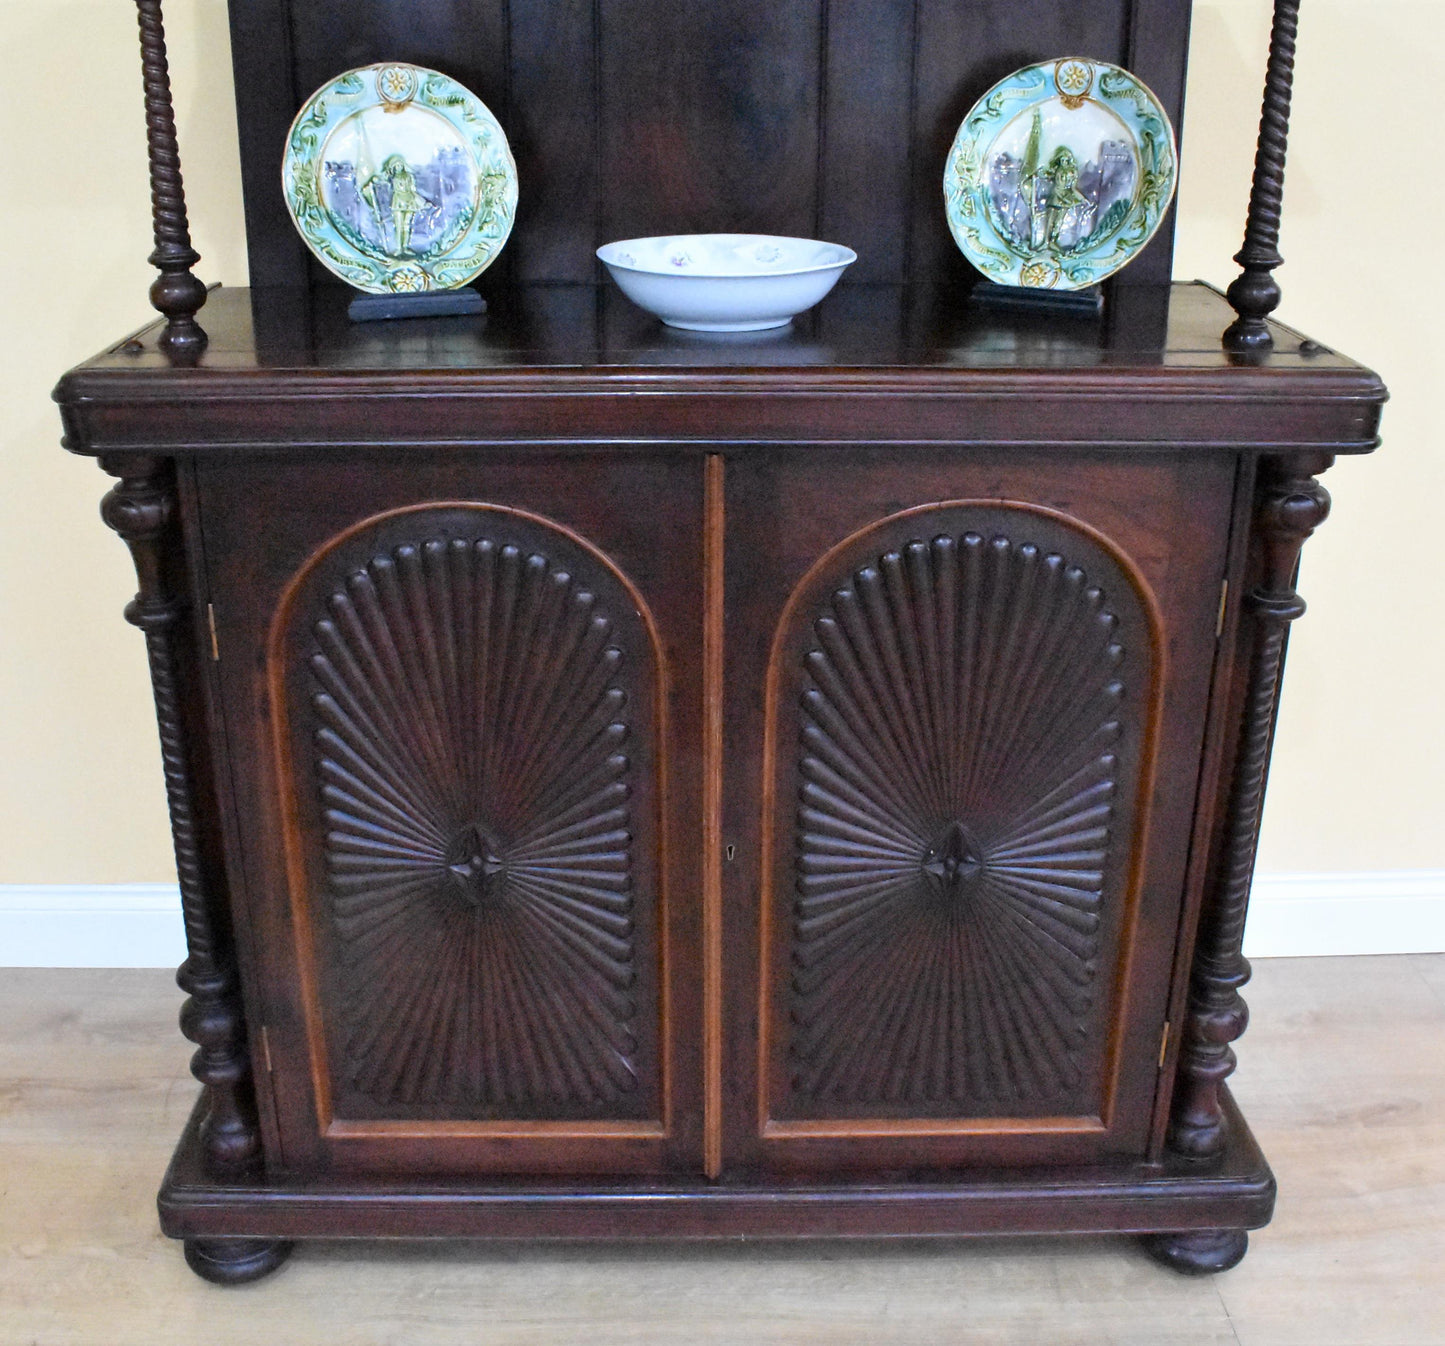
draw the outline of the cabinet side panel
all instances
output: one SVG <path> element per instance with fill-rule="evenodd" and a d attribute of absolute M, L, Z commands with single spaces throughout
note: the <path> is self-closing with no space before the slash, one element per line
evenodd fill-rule
<path fill-rule="evenodd" d="M 282 158 L 290 124 L 300 104 L 293 53 L 289 0 L 233 0 L 229 7 L 231 47 L 241 164 L 250 285 L 259 287 L 303 285 L 310 270 L 310 258 L 289 216 L 280 186 Z"/>
<path fill-rule="evenodd" d="M 207 563 L 200 490 L 197 484 L 197 466 L 192 459 L 177 460 L 177 483 L 187 555 L 192 559 L 188 579 L 193 613 L 205 614 L 203 647 L 198 653 L 199 683 L 203 686 L 208 747 L 212 759 L 216 798 L 215 821 L 244 1006 L 252 1007 L 247 1023 L 253 1082 L 265 1164 L 279 1168 L 283 1153 L 261 1029 L 263 988 L 260 982 L 256 924 L 242 860 L 230 750 L 219 677 L 218 652 L 213 640 L 214 616 L 210 598 L 210 569 Z"/>

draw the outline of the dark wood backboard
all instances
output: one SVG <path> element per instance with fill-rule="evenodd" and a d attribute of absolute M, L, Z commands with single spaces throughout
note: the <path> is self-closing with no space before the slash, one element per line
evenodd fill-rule
<path fill-rule="evenodd" d="M 497 279 L 586 283 L 597 276 L 594 248 L 612 239 L 661 233 L 731 230 L 827 238 L 859 251 L 849 281 L 883 283 L 962 280 L 975 275 L 948 236 L 941 180 L 948 148 L 965 112 L 993 83 L 1019 66 L 1067 54 L 1123 64 L 1153 89 L 1180 130 L 1191 0 L 731 0 L 246 0 L 229 0 L 252 285 L 293 285 L 328 278 L 311 263 L 287 215 L 280 187 L 281 156 L 290 120 L 312 90 L 351 67 L 399 59 L 442 70 L 473 90 L 501 120 L 518 164 L 520 200 L 514 234 L 495 269 Z M 1122 274 L 1125 283 L 1164 282 L 1171 275 L 1173 212 L 1147 250 Z"/>

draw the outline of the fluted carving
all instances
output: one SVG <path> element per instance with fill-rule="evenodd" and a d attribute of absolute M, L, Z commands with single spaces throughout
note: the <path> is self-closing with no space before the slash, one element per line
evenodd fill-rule
<path fill-rule="evenodd" d="M 1246 699 L 1224 823 L 1221 856 L 1201 915 L 1192 970 L 1189 1002 L 1170 1131 L 1170 1145 L 1175 1151 L 1198 1159 L 1220 1155 L 1227 1140 L 1220 1090 L 1237 1063 L 1231 1044 L 1245 1031 L 1249 1010 L 1239 992 L 1251 974 L 1241 950 L 1264 797 L 1287 627 L 1306 610 L 1293 581 L 1301 546 L 1328 515 L 1329 495 L 1311 475 L 1329 465 L 1328 455 L 1263 460 L 1256 523 L 1263 550 L 1261 578 L 1244 603 L 1253 627 Z"/>
<path fill-rule="evenodd" d="M 211 890 L 199 832 L 197 791 L 187 747 L 189 741 L 183 687 L 186 643 L 191 635 L 186 604 L 172 585 L 167 550 L 175 524 L 176 500 L 167 461 L 150 458 L 128 458 L 101 462 L 120 481 L 102 501 L 102 518 L 128 543 L 136 568 L 140 588 L 124 615 L 144 633 L 159 728 L 165 784 L 189 955 L 176 976 L 188 996 L 180 1014 L 181 1031 L 198 1046 L 191 1070 L 206 1087 L 208 1111 L 201 1130 L 203 1149 L 213 1163 L 230 1169 L 258 1158 L 260 1150 L 243 1016 L 225 916 Z"/>
<path fill-rule="evenodd" d="M 501 539 L 422 536 L 374 556 L 313 601 L 304 658 L 310 674 L 309 710 L 299 729 L 310 736 L 323 831 L 319 854 L 326 881 L 325 938 L 340 989 L 340 1066 L 354 1091 L 377 1106 L 422 1107 L 463 1115 L 573 1108 L 594 1112 L 636 1105 L 639 1083 L 632 804 L 638 768 L 630 755 L 637 684 L 645 664 L 582 575 Z"/>
<path fill-rule="evenodd" d="M 1276 0 L 1264 97 L 1244 243 L 1234 260 L 1244 269 L 1227 290 L 1229 300 L 1239 316 L 1225 333 L 1224 344 L 1231 350 L 1244 352 L 1268 349 L 1273 344 L 1265 318 L 1280 304 L 1280 288 L 1272 273 L 1283 262 L 1278 250 L 1299 4 L 1297 0 Z"/>
<path fill-rule="evenodd" d="M 1146 684 L 1128 683 L 1142 668 L 1126 660 L 1111 602 L 1079 566 L 1028 541 L 971 533 L 914 541 L 854 573 L 815 617 L 800 716 L 790 1058 L 793 1091 L 811 1103 L 934 1104 L 984 1111 L 1065 1107 L 1080 1097 L 1101 987 L 1102 915 L 1123 765 L 1138 743 L 1121 722 L 1123 702 L 1146 703 Z"/>
<path fill-rule="evenodd" d="M 141 47 L 155 247 L 148 260 L 160 273 L 150 288 L 151 304 L 168 319 L 158 343 L 176 359 L 198 356 L 208 339 L 194 316 L 206 301 L 206 287 L 191 271 L 200 258 L 192 246 L 189 232 L 172 101 L 160 0 L 137 0 Z"/>

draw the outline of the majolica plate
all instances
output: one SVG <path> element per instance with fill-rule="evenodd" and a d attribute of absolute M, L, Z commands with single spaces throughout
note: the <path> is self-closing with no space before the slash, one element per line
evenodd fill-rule
<path fill-rule="evenodd" d="M 373 293 L 399 293 L 457 288 L 476 277 L 498 256 L 512 228 L 517 198 L 516 170 L 504 133 L 487 107 L 461 84 L 436 71 L 400 62 L 350 70 L 317 90 L 302 107 L 289 131 L 283 165 L 283 190 L 290 213 L 307 246 L 329 270 L 356 288 Z"/>
<path fill-rule="evenodd" d="M 960 249 L 985 276 L 999 284 L 1068 290 L 1090 286 L 1121 268 L 1140 252 L 1158 228 L 1172 198 L 1176 181 L 1176 147 L 1169 120 L 1155 95 L 1130 73 L 1112 64 L 1081 58 L 1065 58 L 1022 68 L 998 83 L 973 107 L 960 126 L 945 169 L 944 188 L 948 225 Z"/>

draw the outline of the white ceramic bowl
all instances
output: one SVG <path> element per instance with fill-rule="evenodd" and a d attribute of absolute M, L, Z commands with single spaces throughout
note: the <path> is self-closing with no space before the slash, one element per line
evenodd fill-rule
<path fill-rule="evenodd" d="M 798 238 L 740 234 L 705 234 L 652 237 L 614 242 L 597 249 L 597 255 L 627 297 L 672 327 L 709 332 L 752 331 L 784 326 L 791 318 L 818 303 L 831 289 L 844 271 L 858 256 L 845 246 Z"/>

